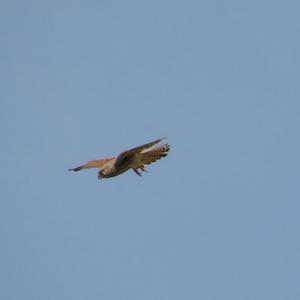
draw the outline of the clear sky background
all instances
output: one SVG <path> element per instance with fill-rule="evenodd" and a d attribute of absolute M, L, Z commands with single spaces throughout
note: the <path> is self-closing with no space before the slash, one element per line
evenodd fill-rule
<path fill-rule="evenodd" d="M 226 299 L 231 300 L 300 299 L 300 183 L 299 135 L 300 123 L 300 6 L 299 1 L 170 1 L 57 1 L 11 1 L 0 3 L 0 80 L 1 191 L 0 212 L 0 300 L 78 299 L 135 300 Z M 73 173 L 66 170 L 92 159 L 110 157 L 122 151 L 167 135 L 172 150 L 168 157 L 149 167 L 149 173 L 140 178 L 131 171 L 113 179 L 98 181 L 96 169 Z"/>

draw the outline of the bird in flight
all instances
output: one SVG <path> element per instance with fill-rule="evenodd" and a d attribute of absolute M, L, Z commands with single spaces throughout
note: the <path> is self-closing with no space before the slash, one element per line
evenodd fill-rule
<path fill-rule="evenodd" d="M 116 157 L 104 159 L 90 161 L 83 165 L 79 166 L 75 168 L 69 169 L 69 171 L 79 171 L 84 169 L 93 168 L 101 169 L 98 173 L 98 179 L 114 177 L 119 175 L 131 169 L 138 175 L 141 176 L 143 172 L 147 172 L 145 166 L 145 165 L 149 165 L 167 155 L 170 149 L 170 145 L 168 143 L 160 144 L 166 138 L 162 138 L 154 141 L 123 152 Z"/>

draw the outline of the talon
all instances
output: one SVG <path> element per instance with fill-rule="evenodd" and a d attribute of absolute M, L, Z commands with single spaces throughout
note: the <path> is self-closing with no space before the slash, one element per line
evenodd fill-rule
<path fill-rule="evenodd" d="M 133 169 L 134 171 L 138 176 L 142 176 L 141 172 L 137 169 Z"/>

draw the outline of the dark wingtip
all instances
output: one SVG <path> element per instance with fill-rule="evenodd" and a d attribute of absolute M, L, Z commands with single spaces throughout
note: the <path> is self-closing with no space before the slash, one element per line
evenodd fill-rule
<path fill-rule="evenodd" d="M 74 168 L 68 169 L 68 171 L 78 171 L 82 169 L 82 167 L 78 167 Z"/>

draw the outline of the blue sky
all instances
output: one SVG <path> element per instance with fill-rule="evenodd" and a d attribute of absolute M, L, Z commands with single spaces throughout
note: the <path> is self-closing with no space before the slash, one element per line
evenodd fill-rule
<path fill-rule="evenodd" d="M 8 300 L 31 299 L 108 299 L 160 299 L 237 299 L 284 299 L 295 300 L 300 298 L 299 176 L 300 168 L 299 116 L 300 110 L 299 94 L 300 4 L 295 1 L 34 1 L 2 1 L 0 5 L 1 59 L 0 124 L 1 143 L 0 260 L 0 298 Z M 168 157 L 149 167 L 149 173 L 140 178 L 131 172 L 109 180 L 98 181 L 96 169 L 72 174 L 66 170 L 91 159 L 104 158 L 166 135 L 173 149 Z"/>

